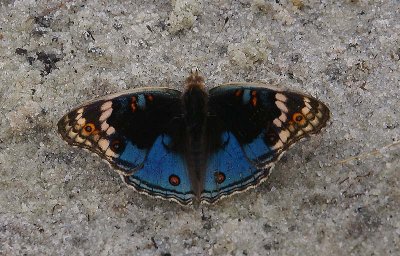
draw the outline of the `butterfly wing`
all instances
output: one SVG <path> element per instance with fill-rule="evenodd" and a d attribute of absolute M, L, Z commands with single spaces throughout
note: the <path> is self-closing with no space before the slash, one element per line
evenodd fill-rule
<path fill-rule="evenodd" d="M 210 124 L 220 127 L 214 131 L 219 137 L 219 141 L 211 150 L 211 155 L 206 174 L 206 181 L 203 196 L 205 201 L 213 202 L 221 197 L 256 185 L 268 176 L 274 163 L 293 143 L 310 134 L 316 133 L 324 127 L 329 118 L 329 109 L 321 102 L 310 96 L 290 91 L 286 91 L 260 84 L 234 83 L 217 87 L 210 90 L 209 97 Z"/>
<path fill-rule="evenodd" d="M 99 155 L 118 171 L 126 182 L 140 192 L 163 197 L 186 201 L 191 197 L 191 193 L 185 165 L 181 157 L 180 146 L 182 123 L 181 92 L 166 88 L 140 88 L 123 93 L 111 95 L 88 103 L 76 108 L 64 116 L 58 123 L 58 129 L 64 140 L 69 144 L 87 149 Z M 168 178 L 172 175 L 179 175 L 179 184 L 170 185 Z"/>
<path fill-rule="evenodd" d="M 172 141 L 170 136 L 166 135 L 163 135 L 158 137 L 149 152 L 143 167 L 132 175 L 123 177 L 124 181 L 135 188 L 139 191 L 153 196 L 176 201 L 182 204 L 190 204 L 194 197 L 185 163 L 182 154 L 178 154 L 170 150 Z"/>
<path fill-rule="evenodd" d="M 237 191 L 241 191 L 245 188 L 257 183 L 257 177 L 263 172 L 258 172 L 256 168 L 248 161 L 244 151 L 243 151 L 239 142 L 231 131 L 222 131 L 218 133 L 220 138 L 215 141 L 219 141 L 219 145 L 213 148 L 216 149 L 210 156 L 207 166 L 205 177 L 204 189 L 201 195 L 201 199 L 209 203 L 212 203 L 225 196 L 232 194 Z"/>

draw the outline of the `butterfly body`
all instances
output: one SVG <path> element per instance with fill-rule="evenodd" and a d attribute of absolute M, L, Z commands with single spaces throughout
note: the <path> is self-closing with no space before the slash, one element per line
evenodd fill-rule
<path fill-rule="evenodd" d="M 61 135 L 69 144 L 89 149 L 102 157 L 118 171 L 125 182 L 140 192 L 165 199 L 171 199 L 183 204 L 189 204 L 194 201 L 212 203 L 225 196 L 245 190 L 258 184 L 268 176 L 273 165 L 290 145 L 309 134 L 316 133 L 324 126 L 329 118 L 329 109 L 321 102 L 310 96 L 274 88 L 261 84 L 235 83 L 216 87 L 207 92 L 205 89 L 204 78 L 194 71 L 187 79 L 184 92 L 165 88 L 142 88 L 101 98 L 83 105 L 71 111 L 59 121 L 58 128 Z"/>

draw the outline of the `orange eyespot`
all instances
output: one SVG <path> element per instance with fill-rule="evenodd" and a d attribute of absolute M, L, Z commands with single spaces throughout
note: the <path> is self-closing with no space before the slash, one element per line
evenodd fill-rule
<path fill-rule="evenodd" d="M 94 132 L 95 130 L 95 125 L 92 123 L 88 123 L 83 127 L 82 134 L 82 135 L 87 136 L 88 136 Z"/>
<path fill-rule="evenodd" d="M 257 91 L 252 91 L 251 94 L 252 99 L 251 97 L 251 104 L 254 106 L 252 107 L 256 107 L 257 103 Z"/>
<path fill-rule="evenodd" d="M 178 186 L 180 183 L 180 178 L 176 175 L 172 174 L 174 175 L 169 176 L 169 183 L 174 186 Z"/>
<path fill-rule="evenodd" d="M 241 90 L 237 90 L 236 89 L 235 94 L 236 97 L 240 97 L 242 95 L 243 91 Z"/>
<path fill-rule="evenodd" d="M 131 108 L 132 112 L 135 112 L 137 108 L 137 100 L 135 96 L 134 95 L 131 99 Z"/>
<path fill-rule="evenodd" d="M 147 100 L 151 102 L 152 100 L 153 102 L 154 97 L 150 94 L 148 95 L 147 96 Z"/>
<path fill-rule="evenodd" d="M 221 172 L 215 172 L 214 177 L 215 175 L 215 181 L 219 184 L 220 184 L 224 182 L 226 178 L 225 174 Z"/>
<path fill-rule="evenodd" d="M 305 125 L 306 124 L 306 120 L 302 113 L 296 112 L 298 113 L 294 113 L 292 117 L 293 121 L 301 126 Z"/>

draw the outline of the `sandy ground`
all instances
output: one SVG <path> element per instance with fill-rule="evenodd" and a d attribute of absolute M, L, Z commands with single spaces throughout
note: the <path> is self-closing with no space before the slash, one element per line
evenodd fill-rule
<path fill-rule="evenodd" d="M 1 3 L 0 16 L 0 255 L 288 255 L 400 255 L 400 99 L 400 3 L 395 0 L 380 1 L 354 0 L 333 1 L 299 0 L 181 1 L 55 1 L 7 0 Z M 165 86 L 182 89 L 184 79 L 193 67 L 198 67 L 205 76 L 208 89 L 229 81 L 262 81 L 311 94 L 329 105 L 333 117 L 327 128 L 317 136 L 296 144 L 277 164 L 269 180 L 251 191 L 222 200 L 215 205 L 192 208 L 138 194 L 123 184 L 118 175 L 98 158 L 82 150 L 67 146 L 56 132 L 56 122 L 71 108 L 91 98 L 140 86 Z"/>

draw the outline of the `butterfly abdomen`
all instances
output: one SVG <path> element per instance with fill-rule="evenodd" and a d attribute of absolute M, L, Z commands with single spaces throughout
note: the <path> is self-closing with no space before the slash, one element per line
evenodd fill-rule
<path fill-rule="evenodd" d="M 185 160 L 193 192 L 197 198 L 200 198 L 203 188 L 204 184 L 204 175 L 207 164 L 208 157 L 206 153 L 204 142 L 192 140 L 189 137 L 186 145 L 187 147 L 185 154 Z"/>

